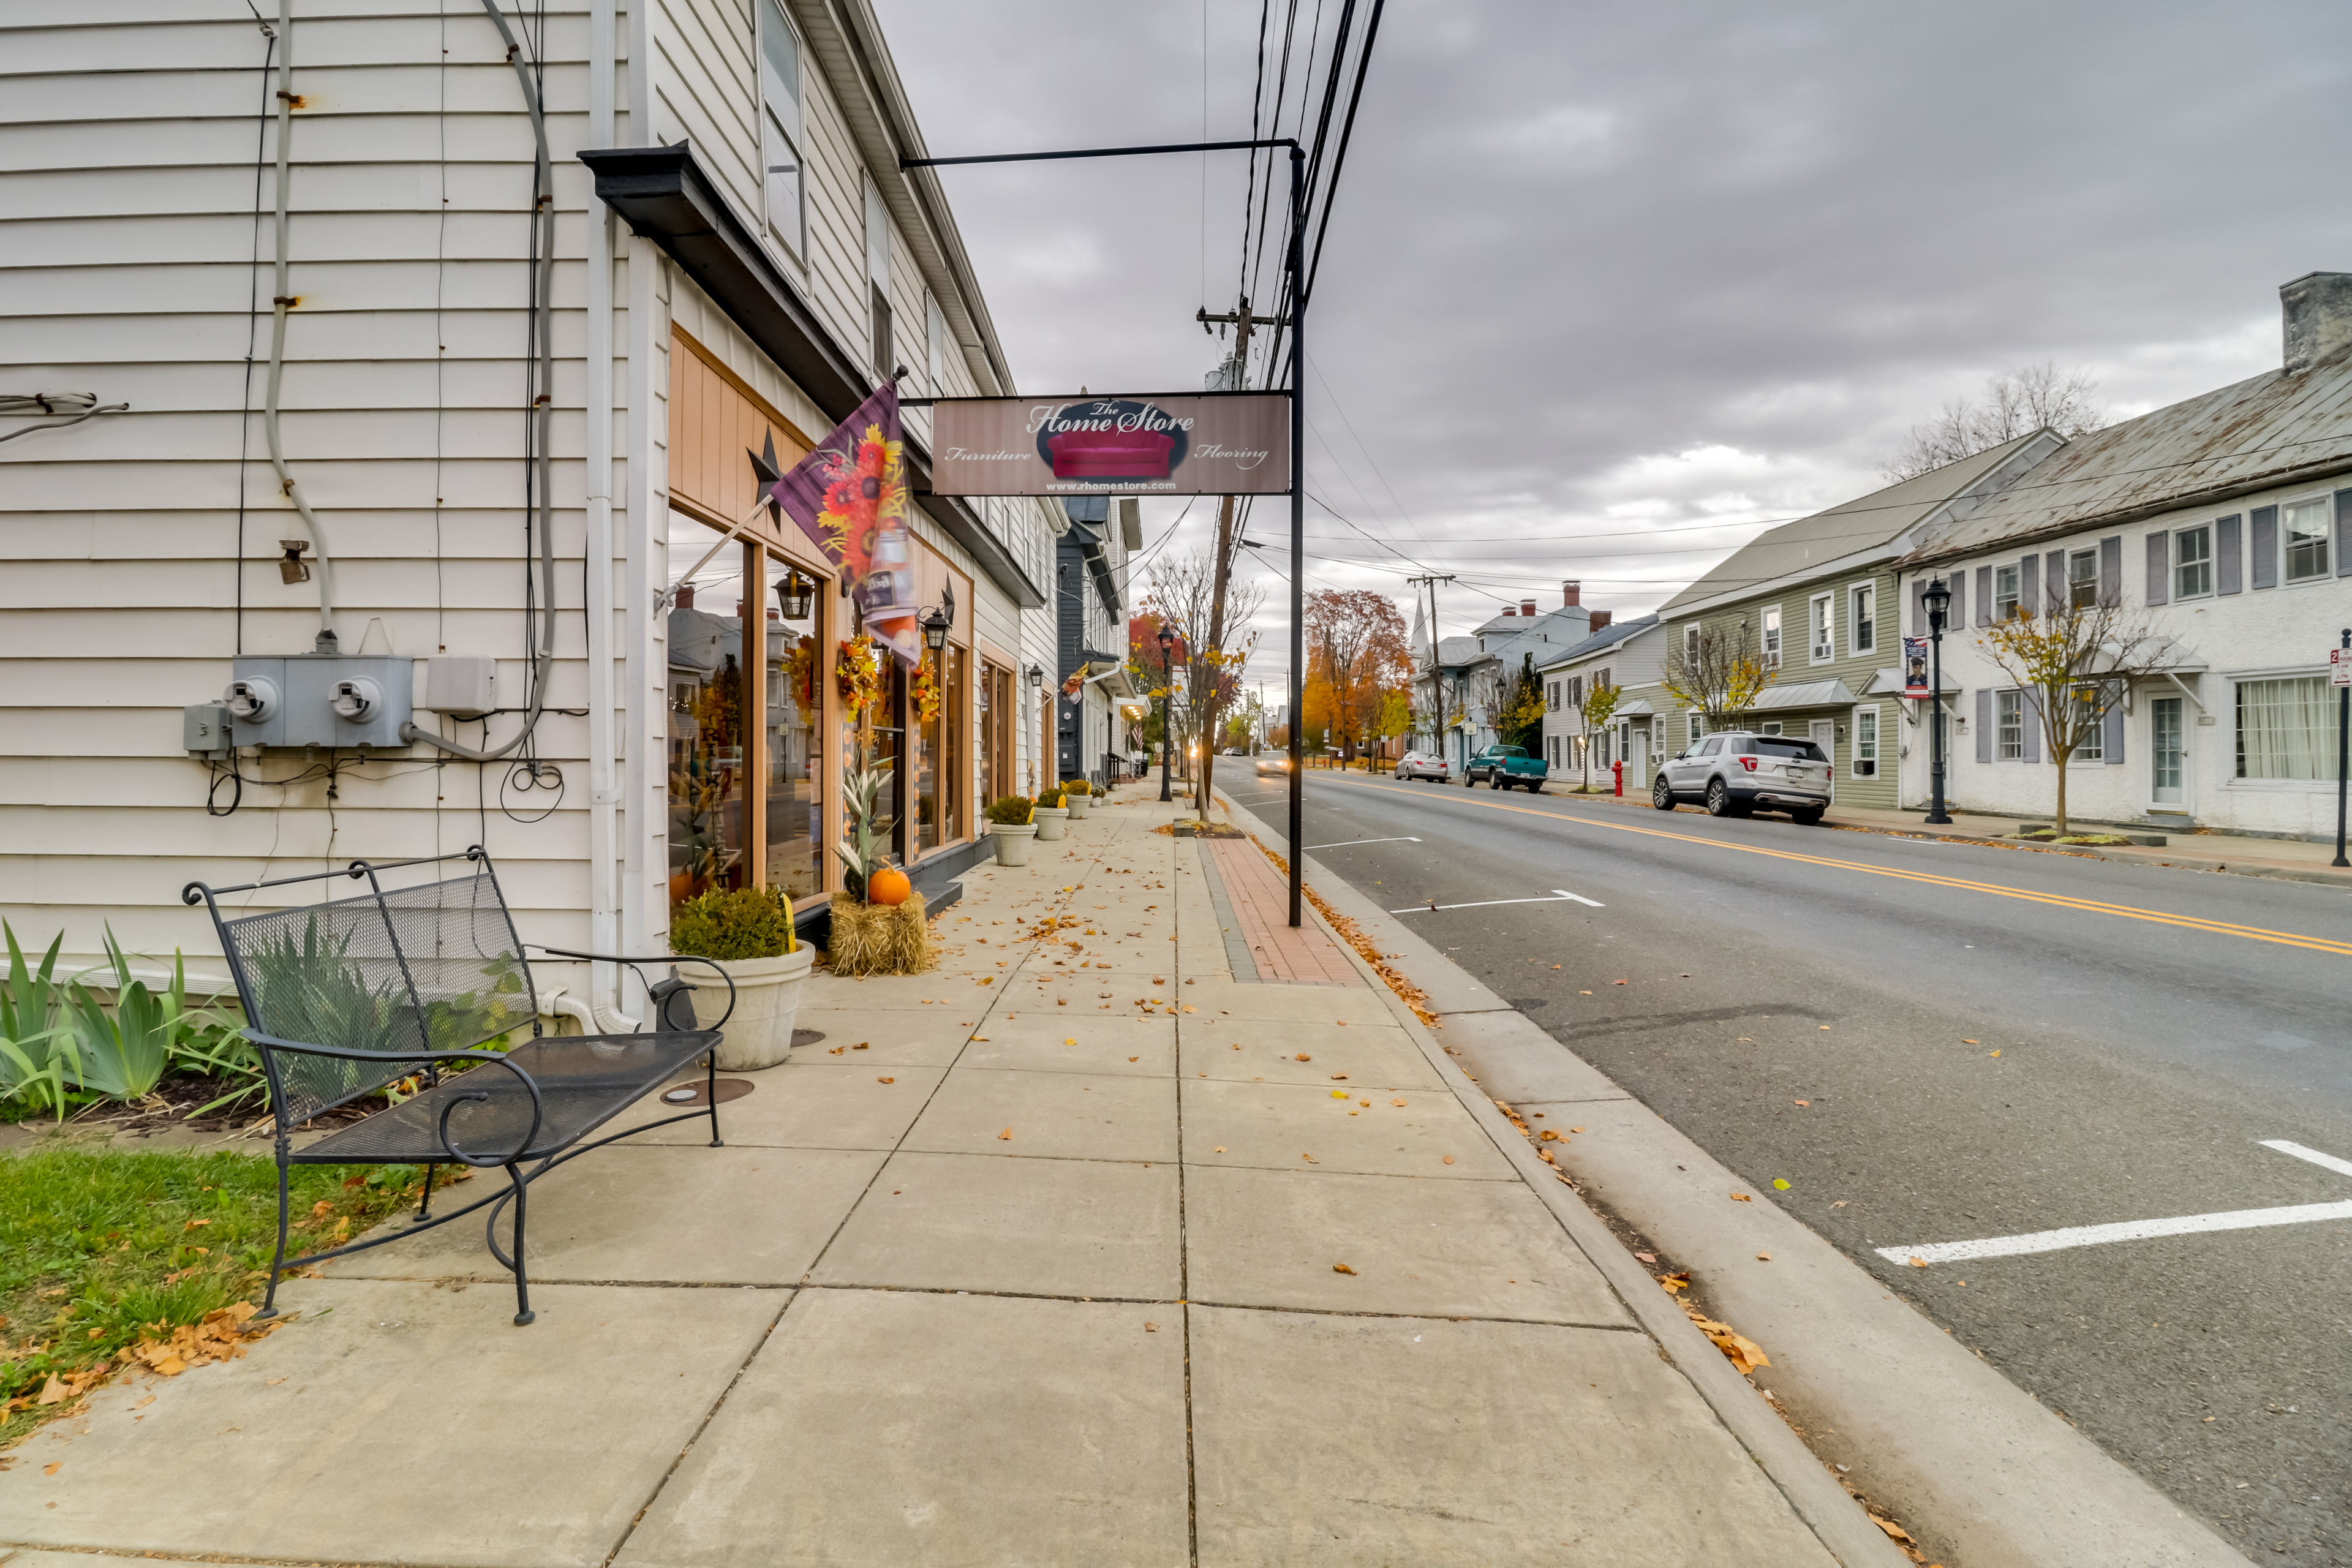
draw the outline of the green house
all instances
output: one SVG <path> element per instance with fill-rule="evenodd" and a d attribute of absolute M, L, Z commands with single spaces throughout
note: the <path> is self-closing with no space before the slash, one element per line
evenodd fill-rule
<path fill-rule="evenodd" d="M 2009 487 L 2061 442 L 2053 433 L 2040 431 L 1769 531 L 1732 554 L 1660 608 L 1668 669 L 1676 649 L 1695 651 L 1708 630 L 1727 637 L 1763 663 L 1769 681 L 1736 727 L 1813 738 L 1833 762 L 1836 800 L 1851 805 L 1894 808 L 1897 804 L 1898 760 L 1922 730 L 1916 704 L 1903 699 L 1902 639 L 1912 618 L 1898 603 L 1895 563 Z M 1651 700 L 1658 711 L 1641 783 L 1645 792 L 1657 761 L 1678 753 L 1706 731 L 1704 716 L 1661 689 Z"/>

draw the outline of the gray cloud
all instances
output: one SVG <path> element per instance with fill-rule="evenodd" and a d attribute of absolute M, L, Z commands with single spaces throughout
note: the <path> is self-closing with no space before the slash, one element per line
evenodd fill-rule
<path fill-rule="evenodd" d="M 2112 409 L 2137 413 L 2276 364 L 2276 285 L 2313 268 L 2352 268 L 2352 211 L 2334 192 L 2352 117 L 2352 15 L 2339 5 L 1604 5 L 1400 1 L 1388 9 L 1309 321 L 1309 484 L 1320 498 L 1402 553 L 1461 574 L 1447 627 L 1580 576 L 1591 604 L 1648 609 L 1768 519 L 1802 512 L 1870 489 L 1906 427 L 2007 366 L 2046 359 L 2090 367 Z M 1190 388 L 1218 357 L 1192 312 L 1230 307 L 1236 286 L 1244 165 L 1232 155 L 949 173 L 950 190 L 1017 374 L 1031 390 Z M 882 18 L 936 153 L 1191 139 L 1202 130 L 1202 6 L 881 0 Z M 1207 0 L 1210 134 L 1246 133 L 1258 5 Z M 1402 590 L 1395 556 L 1311 505 L 1309 583 Z M 1278 502 L 1260 504 L 1255 537 L 1284 537 Z M 1277 596 L 1264 647 L 1283 637 Z"/>

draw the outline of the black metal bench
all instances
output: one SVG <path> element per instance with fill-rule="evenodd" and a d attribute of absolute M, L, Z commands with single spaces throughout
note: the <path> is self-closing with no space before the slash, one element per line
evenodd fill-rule
<path fill-rule="evenodd" d="M 556 1165 L 617 1139 L 706 1114 L 719 1147 L 714 1050 L 721 1034 L 695 1026 L 690 986 L 675 974 L 649 985 L 655 1027 L 634 1035 L 542 1037 L 530 972 L 488 855 L 478 846 L 458 854 L 219 888 L 190 882 L 183 901 L 205 904 L 212 916 L 263 1066 L 273 1119 L 278 1180 L 278 1234 L 262 1318 L 274 1315 L 275 1290 L 287 1264 L 289 1172 L 294 1164 L 418 1163 L 425 1167 L 425 1196 L 414 1224 L 398 1232 L 304 1256 L 305 1265 L 399 1240 L 488 1206 L 488 1248 L 515 1277 L 518 1326 L 533 1321 L 524 1266 L 527 1185 Z M 706 1067 L 704 1105 L 585 1142 L 607 1122 L 699 1058 Z M 222 896 L 337 879 L 365 879 L 368 894 L 243 916 L 223 916 Z M 442 1163 L 505 1170 L 509 1187 L 436 1217 L 431 1212 L 434 1174 Z M 297 1151 L 291 1142 L 298 1125 L 412 1079 L 415 1092 Z M 469 875 L 386 891 L 378 872 L 463 860 L 474 866 Z M 551 956 L 626 963 L 703 963 L 726 973 L 710 960 L 593 954 L 539 947 Z M 513 1255 L 498 1240 L 499 1215 L 513 1205 Z M 502 1052 L 482 1047 L 527 1026 L 530 1036 Z"/>

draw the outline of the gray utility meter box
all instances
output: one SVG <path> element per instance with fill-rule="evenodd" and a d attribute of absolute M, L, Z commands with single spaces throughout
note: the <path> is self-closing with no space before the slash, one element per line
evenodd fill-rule
<path fill-rule="evenodd" d="M 357 747 L 404 748 L 400 729 L 412 719 L 414 660 L 403 656 L 310 655 L 236 658 L 232 680 L 224 697 L 233 744 L 348 749 Z"/>

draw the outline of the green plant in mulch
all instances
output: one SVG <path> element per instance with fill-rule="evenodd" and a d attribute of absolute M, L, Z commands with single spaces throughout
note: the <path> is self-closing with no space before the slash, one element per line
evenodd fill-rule
<path fill-rule="evenodd" d="M 45 1420 L 75 1410 L 83 1393 L 110 1375 L 143 1367 L 169 1372 L 210 1353 L 235 1354 L 240 1321 L 262 1293 L 276 1237 L 276 1172 L 268 1158 L 236 1152 L 191 1153 L 80 1147 L 54 1141 L 0 1161 L 0 1450 L 20 1439 Z M 291 1172 L 290 1202 L 298 1219 L 289 1255 L 336 1247 L 421 1196 L 422 1168 L 298 1166 Z"/>
<path fill-rule="evenodd" d="M 779 889 L 710 890 L 680 905 L 671 915 L 670 944 L 672 952 L 724 961 L 777 957 L 798 950 L 792 909 Z"/>
<path fill-rule="evenodd" d="M 2127 847 L 2132 842 L 2127 837 L 2111 834 L 2087 834 L 2055 837 L 2053 841 L 2061 845 L 2093 847 Z"/>
<path fill-rule="evenodd" d="M 991 823 L 1003 826 L 1024 826 L 1034 822 L 1034 803 L 1024 795 L 1008 795 L 988 804 L 984 812 Z"/>

